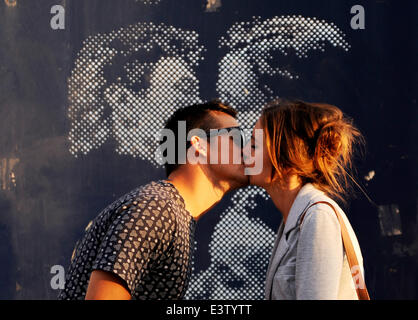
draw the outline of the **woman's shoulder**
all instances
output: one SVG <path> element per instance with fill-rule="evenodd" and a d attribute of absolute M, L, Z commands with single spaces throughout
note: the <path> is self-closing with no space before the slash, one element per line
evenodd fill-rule
<path fill-rule="evenodd" d="M 322 233 L 326 231 L 331 231 L 332 228 L 336 232 L 340 232 L 341 228 L 340 223 L 337 216 L 334 211 L 331 207 L 324 203 L 310 203 L 305 213 L 302 214 L 299 220 L 299 226 L 302 230 L 313 229 L 310 231 L 317 233 Z"/>
<path fill-rule="evenodd" d="M 306 207 L 299 220 L 299 224 L 302 224 L 305 220 L 312 221 L 327 221 L 332 222 L 339 225 L 338 220 L 337 213 L 341 216 L 347 217 L 341 207 L 332 199 L 323 192 L 319 190 L 317 192 L 313 192 L 310 198 L 307 203 Z"/>
<path fill-rule="evenodd" d="M 344 210 L 339 206 L 337 202 L 332 199 L 325 194 L 321 194 L 310 200 L 304 217 L 302 221 L 300 221 L 300 227 L 308 229 L 316 230 L 316 232 L 329 232 L 333 229 L 336 234 L 341 234 L 341 224 L 335 212 L 336 211 L 340 216 L 344 224 L 348 231 L 351 240 L 359 258 L 362 260 L 361 250 L 354 230 Z"/>

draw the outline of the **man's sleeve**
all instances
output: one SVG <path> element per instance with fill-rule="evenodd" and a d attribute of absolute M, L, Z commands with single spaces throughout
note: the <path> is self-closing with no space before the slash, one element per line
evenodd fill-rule
<path fill-rule="evenodd" d="M 296 266 L 296 299 L 307 300 L 332 300 L 337 299 L 339 286 L 343 264 L 343 258 L 344 252 L 340 224 L 334 212 L 318 208 L 314 208 L 305 218 L 302 224 L 298 240 Z"/>
<path fill-rule="evenodd" d="M 92 266 L 93 270 L 97 269 L 111 272 L 117 275 L 125 281 L 132 296 L 145 270 L 152 259 L 168 248 L 172 240 L 175 229 L 175 218 L 167 201 L 156 199 L 150 199 L 139 202 L 134 202 L 128 205 L 122 206 L 122 208 L 108 229 L 98 250 L 97 256 Z"/>

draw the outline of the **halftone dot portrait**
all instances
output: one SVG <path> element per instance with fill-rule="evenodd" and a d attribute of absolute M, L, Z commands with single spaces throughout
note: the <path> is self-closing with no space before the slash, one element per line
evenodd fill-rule
<path fill-rule="evenodd" d="M 108 33 L 92 36 L 85 40 L 69 79 L 69 116 L 72 125 L 69 137 L 71 144 L 70 151 L 75 157 L 100 147 L 112 136 L 118 143 L 115 152 L 140 158 L 158 166 L 154 156 L 157 145 L 157 134 L 171 114 L 178 108 L 202 101 L 195 69 L 204 59 L 206 49 L 195 30 L 185 30 L 164 24 L 138 23 Z M 268 19 L 254 16 L 252 20 L 232 23 L 226 34 L 219 38 L 218 48 L 229 51 L 216 66 L 218 72 L 216 90 L 219 98 L 237 109 L 239 122 L 249 135 L 260 114 L 262 106 L 270 100 L 280 97 L 280 90 L 274 86 L 274 80 L 279 77 L 291 81 L 297 81 L 301 76 L 280 63 L 282 57 L 295 54 L 298 59 L 308 59 L 311 53 L 317 51 L 324 53 L 330 47 L 338 47 L 344 54 L 350 47 L 343 33 L 335 24 L 312 17 L 294 16 L 276 16 Z M 209 245 L 210 266 L 193 274 L 186 297 L 190 299 L 259 299 L 263 297 L 265 275 L 276 232 L 252 212 L 260 201 L 268 201 L 268 195 L 259 187 L 248 187 L 237 191 L 215 227 Z"/>
<path fill-rule="evenodd" d="M 301 245 L 302 235 L 286 218 L 299 212 L 306 195 L 318 195 L 316 188 L 325 191 L 346 215 L 361 249 L 362 270 L 371 299 L 416 299 L 418 295 L 418 200 L 416 195 L 418 126 L 417 105 L 418 0 L 357 1 L 353 0 L 82 0 L 48 1 L 0 0 L 0 265 L 0 299 L 86 299 L 90 278 L 103 272 L 122 283 L 125 298 L 207 300 L 278 299 L 319 292 L 304 289 L 313 282 L 332 285 L 313 276 L 317 269 L 298 265 L 292 260 L 296 252 L 325 252 Z M 275 182 L 287 182 L 287 172 L 297 174 L 307 186 L 295 202 L 298 186 L 277 191 Z M 337 220 L 331 207 L 319 204 L 311 209 L 329 213 Z M 327 263 L 326 277 L 330 277 L 334 259 L 316 259 Z M 303 223 L 313 222 L 307 211 Z M 348 273 L 339 284 L 352 281 Z M 350 291 L 348 297 L 356 297 L 357 293 Z"/>

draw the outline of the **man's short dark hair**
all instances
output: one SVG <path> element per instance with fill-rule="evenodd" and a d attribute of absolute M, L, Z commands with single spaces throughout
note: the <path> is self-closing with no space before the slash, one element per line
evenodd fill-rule
<path fill-rule="evenodd" d="M 205 131 L 218 128 L 219 124 L 213 116 L 213 112 L 222 112 L 236 118 L 238 112 L 233 108 L 227 104 L 216 99 L 202 104 L 196 104 L 181 108 L 175 111 L 167 121 L 164 128 L 173 131 L 175 138 L 175 163 L 166 163 L 165 168 L 167 177 L 182 164 L 178 163 L 177 150 L 178 152 L 178 129 L 179 121 L 186 121 L 186 136 L 189 131 L 195 129 L 201 129 Z M 162 140 L 159 145 L 165 142 Z"/>

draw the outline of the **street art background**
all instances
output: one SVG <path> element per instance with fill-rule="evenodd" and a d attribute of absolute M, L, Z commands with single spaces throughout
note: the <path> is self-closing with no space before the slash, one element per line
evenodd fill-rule
<path fill-rule="evenodd" d="M 358 236 L 363 252 L 367 283 L 372 298 L 383 299 L 418 298 L 418 287 L 417 114 L 417 33 L 417 2 L 373 1 L 345 1 L 164 0 L 0 1 L 0 299 L 55 299 L 58 292 L 51 288 L 51 267 L 58 264 L 67 268 L 75 244 L 90 221 L 108 204 L 141 184 L 164 177 L 164 171 L 155 160 L 156 134 L 170 114 L 179 107 L 217 97 L 238 109 L 241 126 L 252 129 L 263 105 L 274 97 L 295 97 L 307 100 L 335 104 L 351 117 L 366 137 L 366 152 L 356 158 L 358 187 L 344 208 Z M 259 299 L 263 297 L 265 273 L 281 215 L 263 190 L 252 186 L 229 194 L 210 212 L 200 219 L 197 228 L 193 274 L 186 299 Z M 65 10 L 65 29 L 51 29 L 51 8 L 60 4 Z M 365 10 L 365 30 L 353 30 L 351 7 L 361 4 Z"/>

